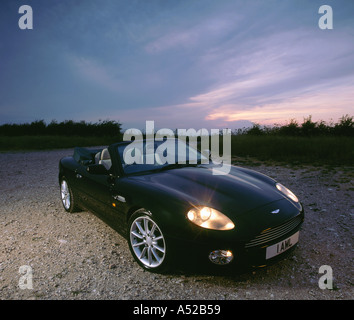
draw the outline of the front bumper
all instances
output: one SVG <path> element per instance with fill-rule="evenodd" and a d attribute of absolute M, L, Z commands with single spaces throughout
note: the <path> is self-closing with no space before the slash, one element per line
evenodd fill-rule
<path fill-rule="evenodd" d="M 300 230 L 304 219 L 304 213 L 302 210 L 298 215 L 276 226 L 264 230 L 260 233 L 253 236 L 247 239 L 239 239 L 231 237 L 223 237 L 223 231 L 219 231 L 220 238 L 216 237 L 214 232 L 209 238 L 207 230 L 202 236 L 199 236 L 192 240 L 183 238 L 170 238 L 170 244 L 175 254 L 177 263 L 181 262 L 185 265 L 192 267 L 214 266 L 221 268 L 237 269 L 262 267 L 270 265 L 285 258 L 296 247 L 298 243 L 296 243 L 282 252 L 272 257 L 267 259 L 267 248 L 288 239 Z M 232 252 L 233 258 L 229 263 L 222 265 L 216 265 L 212 263 L 209 257 L 212 252 L 217 250 L 229 251 Z"/>

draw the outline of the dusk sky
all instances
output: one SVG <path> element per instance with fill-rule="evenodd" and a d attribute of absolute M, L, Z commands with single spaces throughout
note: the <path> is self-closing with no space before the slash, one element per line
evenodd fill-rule
<path fill-rule="evenodd" d="M 154 120 L 157 128 L 208 128 L 239 128 L 250 122 L 262 124 L 283 124 L 294 118 L 300 122 L 311 114 L 313 120 L 336 121 L 344 114 L 354 115 L 354 0 L 242 0 L 76 0 L 0 0 L 0 123 L 24 123 L 42 119 L 47 122 L 68 120 L 96 122 L 103 120 L 116 120 L 122 123 L 124 128 L 144 128 L 146 120 Z M 320 30 L 318 23 L 321 16 L 318 12 L 321 5 L 330 5 L 333 10 L 333 30 Z M 19 7 L 26 4 L 33 8 L 33 30 L 21 30 L 18 23 L 20 18 Z"/>

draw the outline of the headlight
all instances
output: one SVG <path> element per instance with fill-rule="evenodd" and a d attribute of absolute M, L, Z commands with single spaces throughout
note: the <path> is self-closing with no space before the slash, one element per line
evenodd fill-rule
<path fill-rule="evenodd" d="M 187 218 L 192 222 L 197 225 L 204 228 L 218 230 L 230 230 L 235 227 L 234 223 L 226 216 L 217 210 L 207 207 L 200 207 L 198 208 L 194 208 L 190 210 L 187 214 Z"/>
<path fill-rule="evenodd" d="M 289 198 L 295 202 L 299 202 L 299 201 L 295 194 L 287 188 L 281 184 L 279 183 L 277 183 L 276 186 L 276 188 L 284 194 Z"/>

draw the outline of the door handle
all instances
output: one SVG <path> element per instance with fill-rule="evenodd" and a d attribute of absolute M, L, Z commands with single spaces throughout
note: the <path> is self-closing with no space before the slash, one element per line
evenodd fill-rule
<path fill-rule="evenodd" d="M 82 177 L 83 176 L 77 173 L 76 176 L 76 178 L 81 179 Z"/>

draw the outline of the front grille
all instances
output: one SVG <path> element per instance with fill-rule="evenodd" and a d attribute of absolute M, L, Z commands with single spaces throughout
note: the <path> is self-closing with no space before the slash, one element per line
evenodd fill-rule
<path fill-rule="evenodd" d="M 301 225 L 302 221 L 303 220 L 301 215 L 298 215 L 292 219 L 276 227 L 263 230 L 261 233 L 245 245 L 245 248 L 248 248 L 262 245 L 270 242 L 283 236 L 296 229 Z"/>

